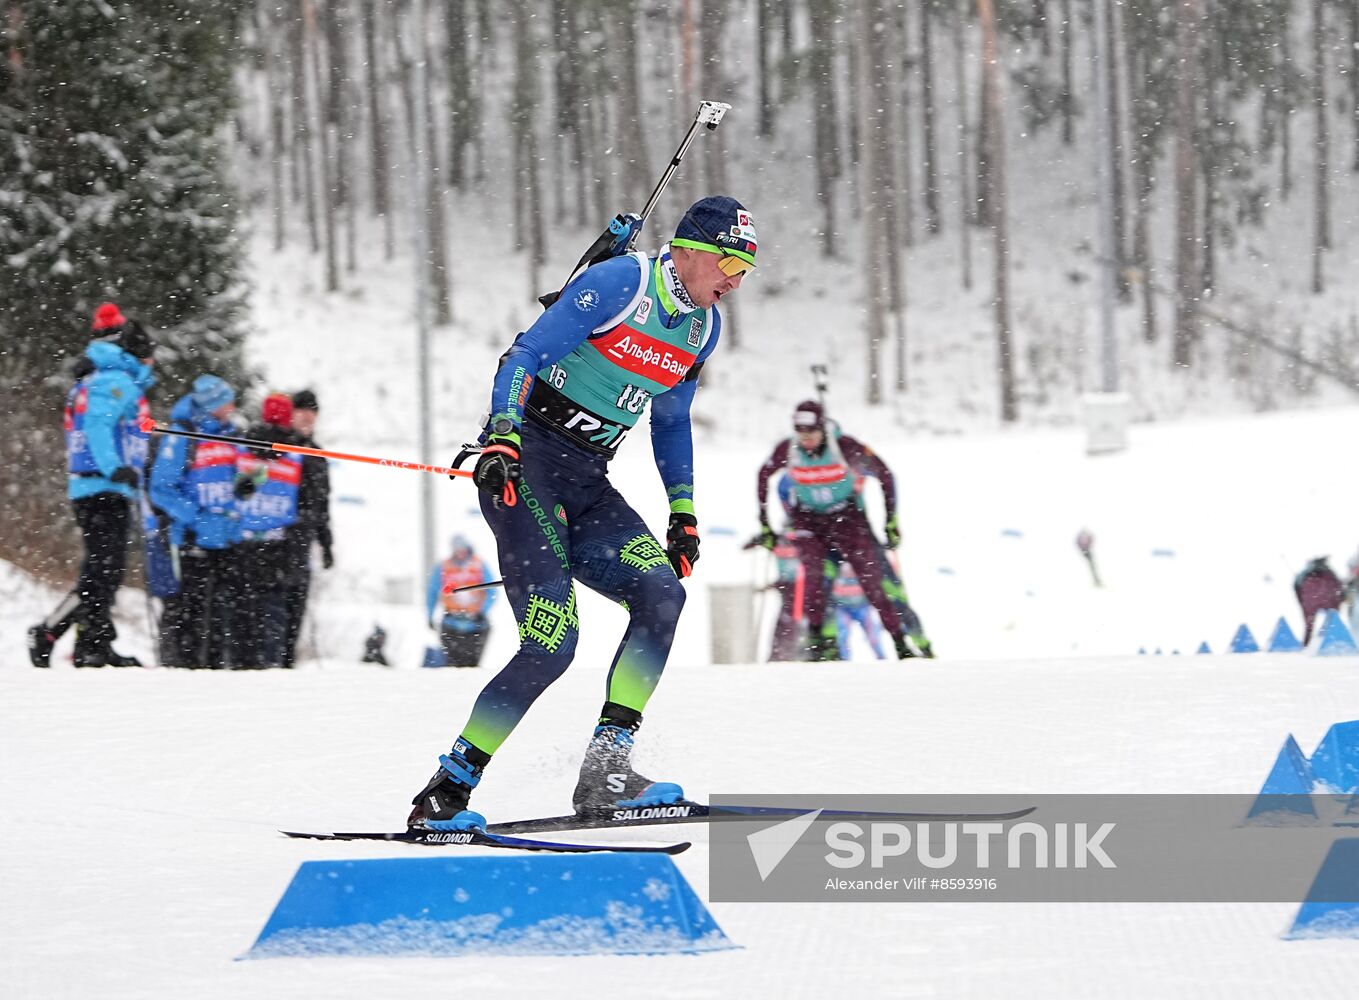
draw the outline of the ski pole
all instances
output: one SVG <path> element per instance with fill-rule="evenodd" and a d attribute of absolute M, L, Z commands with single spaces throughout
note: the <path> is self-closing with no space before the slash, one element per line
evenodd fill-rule
<path fill-rule="evenodd" d="M 450 476 L 472 478 L 472 471 L 393 459 L 375 457 L 246 438 L 182 430 L 158 424 L 149 417 L 143 419 L 139 426 L 144 433 L 158 433 L 198 440 L 230 444 L 270 451 L 366 463 L 382 466 Z"/>
<path fill-rule="evenodd" d="M 461 586 L 448 591 L 445 593 L 460 593 L 492 588 L 503 585 L 503 580 L 494 580 L 481 583 Z"/>
<path fill-rule="evenodd" d="M 706 100 L 701 102 L 694 119 L 639 215 L 619 214 L 581 257 L 560 289 L 540 296 L 539 301 L 545 309 L 557 301 L 563 291 L 585 268 L 632 250 L 647 218 L 653 211 L 701 127 L 714 132 L 732 105 Z"/>

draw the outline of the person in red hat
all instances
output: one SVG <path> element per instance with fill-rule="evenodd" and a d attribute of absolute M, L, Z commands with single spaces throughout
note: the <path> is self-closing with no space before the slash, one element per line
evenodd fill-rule
<path fill-rule="evenodd" d="M 68 492 L 86 551 L 75 587 L 44 620 L 28 629 L 28 650 L 33 667 L 48 668 L 54 644 L 74 624 L 76 631 L 74 662 L 77 667 L 140 666 L 138 659 L 118 653 L 111 647 L 117 633 L 110 613 L 124 573 L 131 504 L 140 496 L 148 439 L 139 422 L 150 414 L 145 392 L 155 381 L 152 371 L 154 343 L 139 323 L 128 319 L 114 302 L 99 305 L 92 320 L 92 339 L 76 372 L 76 381 L 68 395 L 64 416 L 68 464 Z"/>
<path fill-rule="evenodd" d="M 285 666 L 288 628 L 287 585 L 290 565 L 287 529 L 297 521 L 299 488 L 303 477 L 301 456 L 242 447 L 238 451 L 235 492 L 239 517 L 240 541 L 236 548 L 240 600 L 237 605 L 232 632 L 236 645 L 233 658 L 237 667 L 280 667 Z M 287 393 L 272 393 L 261 404 L 261 423 L 250 428 L 249 436 L 262 441 L 296 444 L 296 436 L 292 430 L 293 402 Z"/>
<path fill-rule="evenodd" d="M 772 549 L 777 540 L 766 509 L 769 478 L 777 473 L 787 472 L 792 484 L 790 530 L 797 532 L 805 580 L 820 580 L 828 552 L 832 550 L 853 568 L 865 594 L 893 639 L 898 656 L 903 659 L 917 655 L 909 646 L 899 612 L 884 589 L 885 560 L 865 513 L 862 494 L 863 478 L 873 476 L 881 482 L 887 515 L 885 534 L 889 549 L 900 543 L 894 479 L 889 468 L 869 447 L 841 431 L 815 399 L 798 403 L 793 416 L 793 435 L 777 445 L 758 473 L 757 486 L 762 544 Z M 835 660 L 839 655 L 834 621 L 827 623 L 827 588 L 811 585 L 806 589 L 804 611 L 808 623 L 812 660 Z"/>

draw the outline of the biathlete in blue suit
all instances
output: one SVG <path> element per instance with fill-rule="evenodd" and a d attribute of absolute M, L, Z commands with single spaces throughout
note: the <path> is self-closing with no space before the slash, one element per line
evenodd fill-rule
<path fill-rule="evenodd" d="M 485 822 L 466 805 L 486 766 L 537 697 L 570 665 L 577 644 L 576 580 L 624 606 L 631 620 L 608 673 L 604 703 L 581 768 L 572 804 L 583 815 L 627 805 L 674 801 L 684 794 L 677 785 L 651 782 L 630 767 L 632 740 L 664 667 L 685 598 L 680 579 L 689 575 L 698 557 L 699 536 L 694 504 L 690 411 L 701 368 L 718 344 L 721 325 L 717 302 L 738 288 L 756 258 L 757 238 L 751 214 L 733 198 L 713 195 L 689 207 L 670 242 L 654 258 L 635 252 L 588 267 L 508 350 L 495 379 L 483 448 L 474 471 L 484 516 L 495 534 L 506 595 L 518 622 L 520 647 L 508 664 L 483 688 L 459 737 L 416 799 L 408 823 L 413 828 L 460 829 Z M 671 503 L 666 542 L 663 546 L 608 479 L 608 463 L 649 403 L 653 454 Z"/>

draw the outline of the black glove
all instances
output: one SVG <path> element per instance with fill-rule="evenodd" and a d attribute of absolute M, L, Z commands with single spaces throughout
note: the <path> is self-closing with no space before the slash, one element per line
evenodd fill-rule
<path fill-rule="evenodd" d="M 322 565 L 324 569 L 328 569 L 333 568 L 335 562 L 332 550 L 328 546 L 322 550 Z"/>
<path fill-rule="evenodd" d="M 777 543 L 777 537 L 770 525 L 766 522 L 762 522 L 760 531 L 757 537 L 758 544 L 767 549 L 772 551 Z"/>
<path fill-rule="evenodd" d="M 698 560 L 700 542 L 696 518 L 691 514 L 675 512 L 670 515 L 666 536 L 667 542 L 666 551 L 675 574 L 682 579 L 688 577 L 693 572 L 693 565 Z"/>
<path fill-rule="evenodd" d="M 258 488 L 256 483 L 251 477 L 237 477 L 233 487 L 233 496 L 238 500 L 247 500 L 254 495 Z"/>
<path fill-rule="evenodd" d="M 109 478 L 113 483 L 128 486 L 135 489 L 140 485 L 140 477 L 136 470 L 128 466 L 120 466 L 113 472 Z"/>
<path fill-rule="evenodd" d="M 489 435 L 473 471 L 473 480 L 479 489 L 489 494 L 497 501 L 502 501 L 508 506 L 514 506 L 517 500 L 516 484 L 522 477 L 520 434 L 516 431 Z"/>

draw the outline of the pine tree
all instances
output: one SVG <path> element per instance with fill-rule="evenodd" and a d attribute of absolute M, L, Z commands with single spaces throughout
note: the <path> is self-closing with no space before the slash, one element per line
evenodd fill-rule
<path fill-rule="evenodd" d="M 114 299 L 149 328 L 164 346 L 157 356 L 162 389 L 174 393 L 205 370 L 240 378 L 244 298 L 234 194 L 225 179 L 226 166 L 216 133 L 231 118 L 234 92 L 231 79 L 237 23 L 246 4 L 237 0 L 205 6 L 190 0 L 160 0 L 140 4 L 55 3 L 21 0 L 11 5 L 20 12 L 17 66 L 12 62 L 0 88 L 0 175 L 7 179 L 0 201 L 0 280 L 0 346 L 7 373 L 29 379 L 53 376 L 62 357 L 84 351 L 92 310 L 102 299 Z"/>
<path fill-rule="evenodd" d="M 0 531 L 0 555 L 49 578 L 61 578 L 71 553 L 66 516 L 60 406 L 69 381 L 62 366 L 88 345 L 91 313 L 102 300 L 113 300 L 147 327 L 158 341 L 156 402 L 184 393 L 190 380 L 208 370 L 240 383 L 246 375 L 241 353 L 246 288 L 241 277 L 235 195 L 228 187 L 218 133 L 233 117 L 232 67 L 244 1 L 224 0 L 209 6 L 189 0 L 150 0 L 135 4 L 9 0 L 10 51 L 0 72 L 0 239 L 0 369 L 0 397 L 6 400 L 1 487 L 10 523 L 23 525 L 22 537 Z"/>

